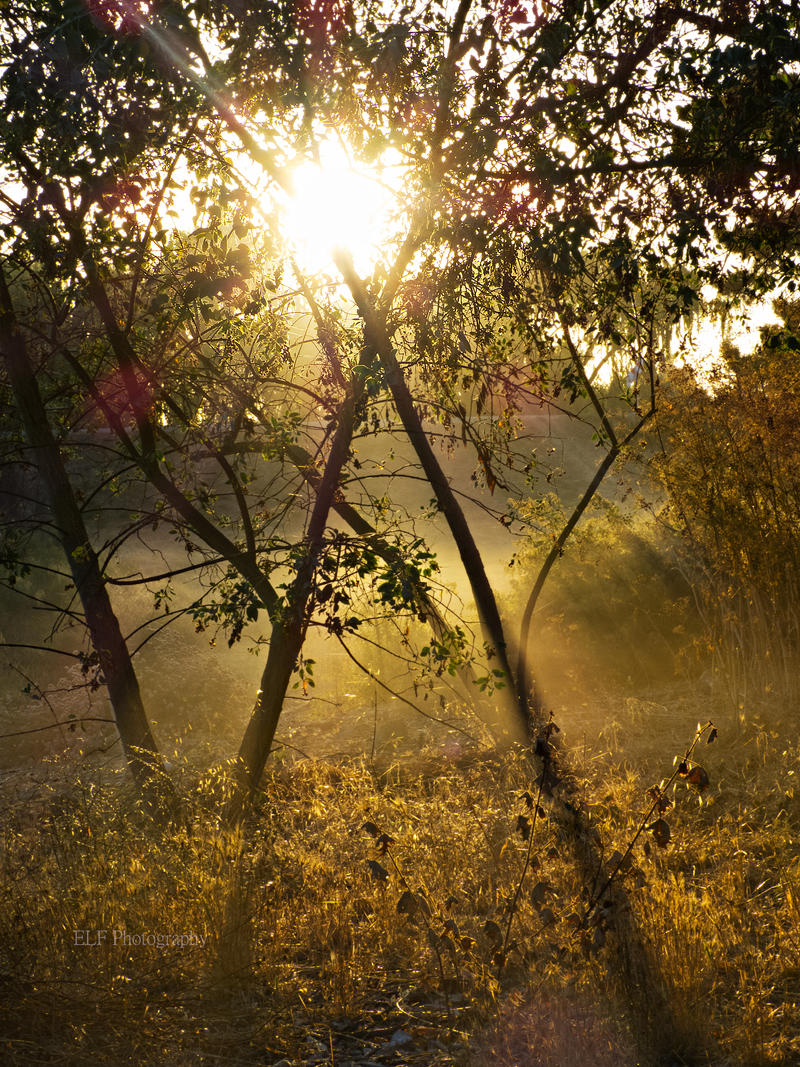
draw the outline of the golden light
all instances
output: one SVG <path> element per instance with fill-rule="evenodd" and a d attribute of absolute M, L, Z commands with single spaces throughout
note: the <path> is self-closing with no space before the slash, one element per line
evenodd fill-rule
<path fill-rule="evenodd" d="M 292 174 L 294 193 L 286 206 L 283 217 L 284 234 L 301 267 L 310 272 L 330 268 L 334 249 L 340 248 L 350 253 L 357 271 L 363 274 L 369 273 L 381 259 L 390 236 L 392 221 L 399 209 L 397 167 L 384 166 L 371 172 L 353 165 L 343 147 L 331 141 L 321 143 L 318 155 L 319 162 L 304 162 L 295 168 Z"/>

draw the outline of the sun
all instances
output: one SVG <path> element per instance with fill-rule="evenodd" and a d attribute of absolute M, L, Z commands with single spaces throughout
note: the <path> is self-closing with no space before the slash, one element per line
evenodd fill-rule
<path fill-rule="evenodd" d="M 365 279 L 380 265 L 390 260 L 411 207 L 405 180 L 408 168 L 398 153 L 389 147 L 371 164 L 355 163 L 354 154 L 341 140 L 319 139 L 314 159 L 306 158 L 284 168 L 289 181 L 279 186 L 267 179 L 260 165 L 245 152 L 230 152 L 232 171 L 250 195 L 256 215 L 278 229 L 282 248 L 290 254 L 303 274 L 332 273 L 335 250 L 347 251 L 357 272 Z M 189 234 L 202 224 L 201 210 L 192 198 L 193 174 L 178 168 L 166 214 L 173 227 Z"/>
<path fill-rule="evenodd" d="M 326 140 L 319 147 L 318 162 L 304 161 L 292 170 L 293 195 L 289 198 L 283 216 L 284 235 L 301 267 L 312 272 L 331 267 L 333 250 L 340 249 L 349 252 L 358 273 L 369 273 L 379 262 L 387 250 L 393 222 L 399 210 L 399 201 L 396 168 L 385 164 L 370 170 L 354 165 L 344 147 L 335 142 Z"/>

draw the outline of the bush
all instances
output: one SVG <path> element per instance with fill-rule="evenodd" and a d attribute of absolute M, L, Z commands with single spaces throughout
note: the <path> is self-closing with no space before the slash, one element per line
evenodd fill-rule
<path fill-rule="evenodd" d="M 800 451 L 800 302 L 775 301 L 784 324 L 763 329 L 760 344 L 752 355 L 744 356 L 732 346 L 724 346 L 718 367 L 704 379 L 690 369 L 674 370 L 666 386 L 659 427 L 663 451 L 653 462 L 653 469 L 668 498 L 662 520 L 684 541 L 692 561 L 690 575 L 707 629 L 706 643 L 716 673 L 742 711 L 752 693 L 770 694 L 782 687 L 785 695 L 795 697 L 796 658 L 800 650 L 800 581 Z"/>

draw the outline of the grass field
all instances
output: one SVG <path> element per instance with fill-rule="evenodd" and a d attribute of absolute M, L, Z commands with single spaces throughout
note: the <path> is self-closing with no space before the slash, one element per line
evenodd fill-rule
<path fill-rule="evenodd" d="M 573 777 L 550 798 L 537 796 L 536 772 L 521 755 L 476 749 L 403 755 L 394 761 L 274 759 L 250 822 L 236 833 L 220 828 L 213 803 L 224 789 L 224 767 L 202 776 L 187 763 L 175 768 L 183 803 L 180 816 L 163 838 L 137 813 L 116 773 L 96 769 L 79 782 L 67 760 L 5 777 L 2 825 L 5 875 L 0 918 L 3 1062 L 99 1063 L 570 1064 L 792 1064 L 800 1058 L 800 862 L 797 843 L 800 798 L 793 793 L 799 753 L 780 728 L 744 727 L 720 719 L 717 743 L 697 750 L 711 782 L 701 793 L 679 777 L 666 794 L 671 839 L 660 848 L 652 828 L 641 832 L 598 909 L 585 921 L 589 898 L 625 853 L 652 801 L 647 789 L 668 777 L 694 731 L 692 698 L 686 693 L 671 706 L 631 698 L 617 707 L 598 737 L 567 754 Z M 592 873 L 576 836 L 576 807 L 602 865 Z M 136 944 L 137 935 L 184 935 L 184 944 Z M 534 834 L 525 841 L 519 818 L 532 816 L 524 793 L 536 797 Z"/>

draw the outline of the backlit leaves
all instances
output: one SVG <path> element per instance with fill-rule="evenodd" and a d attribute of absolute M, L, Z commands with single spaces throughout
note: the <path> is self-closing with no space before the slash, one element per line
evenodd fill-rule
<path fill-rule="evenodd" d="M 679 775 L 685 779 L 687 783 L 695 788 L 700 792 L 704 791 L 708 786 L 710 782 L 708 774 L 704 768 L 697 764 L 688 765 L 686 761 L 682 761 L 678 768 Z"/>
<path fill-rule="evenodd" d="M 692 768 L 687 776 L 687 782 L 700 792 L 704 791 L 709 786 L 709 777 L 705 769 L 698 765 Z"/>

